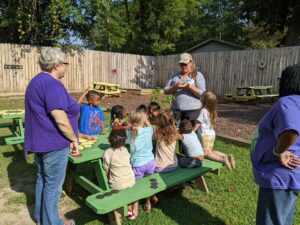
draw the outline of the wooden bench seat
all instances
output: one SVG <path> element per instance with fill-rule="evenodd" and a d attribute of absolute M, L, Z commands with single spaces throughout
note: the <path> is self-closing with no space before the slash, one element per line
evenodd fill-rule
<path fill-rule="evenodd" d="M 105 214 L 126 206 L 131 203 L 151 196 L 176 185 L 198 178 L 197 185 L 201 186 L 203 190 L 208 191 L 203 175 L 208 172 L 215 171 L 222 167 L 222 163 L 215 162 L 208 160 L 204 160 L 203 166 L 200 168 L 178 168 L 173 172 L 161 174 L 157 173 L 137 181 L 135 185 L 131 188 L 119 191 L 109 190 L 105 192 L 100 192 L 87 197 L 86 203 L 95 213 L 100 214 Z"/>
<path fill-rule="evenodd" d="M 226 97 L 231 98 L 233 97 L 231 96 L 235 95 L 231 93 L 227 93 L 223 95 Z"/>
<path fill-rule="evenodd" d="M 269 98 L 274 98 L 279 97 L 279 94 L 267 94 L 263 95 L 256 95 L 256 97 L 260 99 Z"/>

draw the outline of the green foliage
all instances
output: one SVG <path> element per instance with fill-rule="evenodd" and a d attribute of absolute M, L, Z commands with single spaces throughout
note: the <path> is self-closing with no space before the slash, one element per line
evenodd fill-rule
<path fill-rule="evenodd" d="M 300 31 L 299 27 L 300 13 L 300 5 L 297 5 L 297 1 L 290 0 L 286 1 L 278 0 L 267 1 L 251 0 L 171 0 L 80 0 L 50 0 L 12 0 L 8 1 L 0 1 L 0 42 L 5 42 L 55 46 L 60 45 L 72 46 L 76 38 L 82 40 L 84 47 L 100 50 L 122 52 L 149 55 L 155 55 L 179 53 L 209 38 L 217 38 L 254 48 L 265 48 L 277 46 L 284 44 L 299 44 Z M 255 25 L 255 30 L 251 29 L 251 23 Z"/>
<path fill-rule="evenodd" d="M 279 31 L 279 30 L 270 35 L 265 27 L 264 23 L 263 25 L 256 27 L 251 28 L 253 29 L 249 29 L 249 33 L 248 35 L 250 42 L 250 46 L 254 49 L 258 49 L 273 48 L 279 46 L 282 40 L 286 34 L 287 33 L 287 29 L 284 29 L 283 32 Z"/>
<path fill-rule="evenodd" d="M 117 1 L 97 0 L 90 1 L 84 0 L 81 4 L 81 11 L 85 11 L 84 15 L 88 22 L 91 26 L 91 29 L 86 29 L 86 26 L 82 32 L 82 37 L 86 39 L 87 45 L 95 49 L 111 51 L 117 51 L 122 48 L 126 42 L 129 30 L 126 21 L 124 21 L 124 16 L 121 12 L 120 6 Z"/>
<path fill-rule="evenodd" d="M 300 45 L 300 39 L 298 38 L 300 35 L 300 26 L 299 22 L 300 18 L 300 6 L 298 1 L 288 0 L 284 1 L 280 0 L 265 1 L 253 0 L 245 0 L 243 4 L 243 14 L 244 18 L 248 21 L 250 29 L 249 30 L 249 40 L 253 48 L 262 48 L 279 46 L 283 44 L 292 45 Z M 257 29 L 253 31 L 253 25 Z"/>
<path fill-rule="evenodd" d="M 163 93 L 163 89 L 156 87 L 151 94 L 151 101 L 157 102 L 162 108 L 169 108 L 171 104 L 171 103 L 174 99 L 174 96 L 172 95 L 166 95 Z"/>
<path fill-rule="evenodd" d="M 0 8 L 3 9 L 0 14 L 0 40 L 2 41 L 20 43 L 42 45 L 58 45 L 62 39 L 68 40 L 75 31 L 74 27 L 84 24 L 84 21 L 78 9 L 72 0 L 66 0 L 62 1 L 58 0 L 47 1 L 43 0 L 22 0 L 18 1 L 8 1 L 0 3 Z M 3 35 L 9 31 L 9 35 Z"/>

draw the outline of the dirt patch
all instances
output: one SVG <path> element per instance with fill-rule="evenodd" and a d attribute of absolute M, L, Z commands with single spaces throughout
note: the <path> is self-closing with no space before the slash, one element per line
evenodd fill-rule
<path fill-rule="evenodd" d="M 218 101 L 218 116 L 216 132 L 220 134 L 225 134 L 230 136 L 239 138 L 247 140 L 250 140 L 253 132 L 256 128 L 258 123 L 264 114 L 269 110 L 273 103 L 263 103 L 259 104 L 247 103 L 235 103 L 227 101 Z M 119 104 L 123 105 L 127 111 L 135 109 L 138 105 L 143 104 L 148 105 L 150 102 L 150 95 L 140 95 L 129 93 L 125 93 L 120 97 L 110 97 L 102 100 L 102 105 L 110 109 L 114 105 Z M 73 94 L 75 98 L 78 98 L 80 94 Z"/>
<path fill-rule="evenodd" d="M 9 188 L 3 188 L 5 189 L 1 189 L 0 200 L 0 212 L 1 224 L 5 225 L 9 225 L 13 224 L 18 225 L 33 225 L 35 224 L 31 219 L 29 211 L 33 211 L 33 204 L 29 209 L 26 207 L 24 207 L 24 203 L 21 201 L 23 193 L 20 193 L 16 192 Z"/>

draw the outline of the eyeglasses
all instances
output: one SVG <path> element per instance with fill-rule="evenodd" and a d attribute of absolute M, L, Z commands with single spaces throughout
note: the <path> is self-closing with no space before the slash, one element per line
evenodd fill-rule
<path fill-rule="evenodd" d="M 64 62 L 61 64 L 68 65 L 70 64 L 68 62 Z"/>

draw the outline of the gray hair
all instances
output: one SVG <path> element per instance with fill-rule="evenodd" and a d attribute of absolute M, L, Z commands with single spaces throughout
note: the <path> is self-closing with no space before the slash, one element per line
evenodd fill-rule
<path fill-rule="evenodd" d="M 65 62 L 66 56 L 61 50 L 56 48 L 48 47 L 49 48 L 44 48 L 41 53 L 39 59 L 39 64 L 42 70 L 45 71 L 51 71 L 51 69 L 55 67 L 55 66 Z"/>

